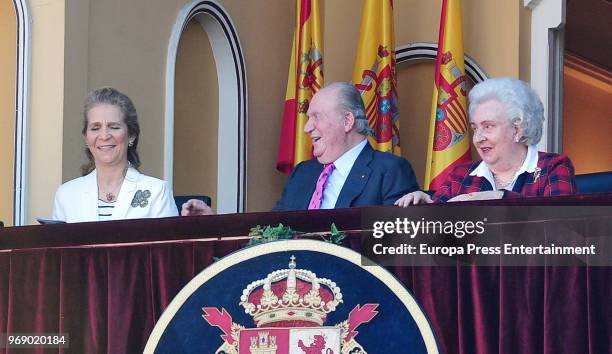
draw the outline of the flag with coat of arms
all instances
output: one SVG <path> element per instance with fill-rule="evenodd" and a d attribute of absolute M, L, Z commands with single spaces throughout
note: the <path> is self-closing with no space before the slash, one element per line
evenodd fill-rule
<path fill-rule="evenodd" d="M 374 132 L 374 136 L 369 138 L 371 145 L 377 150 L 391 152 L 396 155 L 400 155 L 399 117 L 396 87 L 394 23 L 393 14 L 393 0 L 364 0 L 363 6 L 359 40 L 352 82 L 360 92 L 364 103 L 369 124 Z"/>
<path fill-rule="evenodd" d="M 306 114 L 313 95 L 324 85 L 322 43 L 319 14 L 319 0 L 297 0 L 296 20 L 286 94 L 276 166 L 278 170 L 288 175 L 296 165 L 303 161 L 312 158 L 312 144 L 310 138 L 303 130 L 308 118 Z"/>
<path fill-rule="evenodd" d="M 428 144 L 428 150 L 424 188 L 430 190 L 435 190 L 440 187 L 454 166 L 470 161 L 470 146 L 468 130 L 466 88 L 466 78 L 464 64 L 464 55 L 462 39 L 461 0 L 443 0 L 442 6 L 437 55 L 435 70 L 431 117 Z"/>

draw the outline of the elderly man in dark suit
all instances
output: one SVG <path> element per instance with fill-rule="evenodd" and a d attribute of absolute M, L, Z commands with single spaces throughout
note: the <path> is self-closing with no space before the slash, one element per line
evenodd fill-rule
<path fill-rule="evenodd" d="M 307 113 L 309 118 L 303 130 L 312 138 L 314 159 L 303 162 L 296 166 L 284 189 L 283 193 L 274 210 L 297 210 L 301 209 L 336 208 L 375 205 L 392 205 L 401 192 L 418 190 L 418 186 L 411 166 L 407 160 L 388 153 L 376 151 L 370 146 L 366 138 L 369 128 L 362 99 L 358 90 L 349 83 L 335 82 L 322 89 L 313 97 Z"/>
<path fill-rule="evenodd" d="M 391 205 L 404 194 L 418 190 L 418 185 L 410 163 L 405 159 L 391 154 L 376 151 L 370 146 L 366 137 L 370 130 L 359 91 L 351 83 L 337 82 L 329 85 L 317 92 L 310 103 L 307 114 L 309 118 L 303 130 L 312 138 L 314 159 L 298 164 L 286 184 L 281 198 L 277 203 L 273 210 L 326 209 L 378 205 Z M 184 204 L 182 215 L 200 215 L 210 213 L 210 209 L 202 202 L 193 200 Z"/>

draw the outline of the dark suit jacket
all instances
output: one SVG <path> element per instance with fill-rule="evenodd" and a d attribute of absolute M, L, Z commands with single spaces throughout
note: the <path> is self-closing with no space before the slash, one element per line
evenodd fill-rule
<path fill-rule="evenodd" d="M 407 160 L 390 154 L 376 151 L 368 143 L 357 158 L 340 192 L 335 208 L 340 208 L 379 205 L 391 205 L 399 198 L 405 194 L 418 189 L 418 185 L 411 165 Z M 286 184 L 281 198 L 273 210 L 281 211 L 290 210 L 302 210 L 307 209 L 319 176 L 324 166 L 314 159 L 297 164 Z"/>

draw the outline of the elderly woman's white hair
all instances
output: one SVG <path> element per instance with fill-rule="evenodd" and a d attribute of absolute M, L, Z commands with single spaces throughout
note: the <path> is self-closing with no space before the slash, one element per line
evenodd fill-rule
<path fill-rule="evenodd" d="M 525 82 L 509 77 L 496 78 L 488 79 L 474 86 L 469 94 L 469 114 L 471 118 L 479 105 L 489 100 L 494 99 L 498 101 L 504 105 L 506 109 L 506 116 L 511 123 L 521 127 L 522 136 L 519 141 L 529 145 L 535 145 L 540 141 L 542 133 L 542 129 L 544 118 L 544 110 L 542 102 L 535 91 L 528 86 Z"/>

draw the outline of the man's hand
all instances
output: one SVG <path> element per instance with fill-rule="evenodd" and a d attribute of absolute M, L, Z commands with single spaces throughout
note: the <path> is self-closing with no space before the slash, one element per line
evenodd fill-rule
<path fill-rule="evenodd" d="M 406 207 L 410 205 L 415 205 L 423 203 L 433 203 L 433 201 L 428 194 L 421 191 L 414 191 L 403 196 L 397 200 L 394 204 L 401 207 Z"/>
<path fill-rule="evenodd" d="M 504 191 L 481 191 L 479 192 L 475 192 L 463 194 L 458 195 L 448 200 L 448 202 L 468 201 L 479 200 L 485 200 L 502 199 Z"/>
<path fill-rule="evenodd" d="M 181 215 L 184 216 L 210 215 L 214 214 L 213 210 L 205 203 L 198 199 L 190 199 L 182 205 Z"/>

